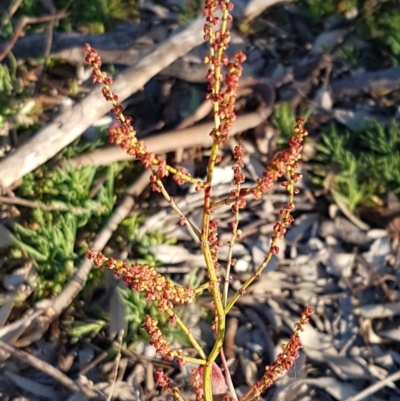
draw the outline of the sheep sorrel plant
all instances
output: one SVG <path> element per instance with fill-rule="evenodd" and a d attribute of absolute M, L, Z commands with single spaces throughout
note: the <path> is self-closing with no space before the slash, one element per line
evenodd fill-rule
<path fill-rule="evenodd" d="M 205 5 L 205 17 L 204 36 L 209 45 L 209 53 L 205 60 L 209 67 L 207 78 L 209 82 L 209 99 L 213 107 L 214 127 L 210 133 L 213 141 L 208 163 L 206 178 L 202 180 L 194 179 L 185 169 L 172 167 L 160 156 L 147 152 L 145 143 L 138 141 L 130 118 L 126 116 L 116 94 L 110 88 L 112 80 L 101 68 L 101 61 L 97 53 L 89 44 L 85 45 L 86 59 L 93 68 L 92 80 L 103 85 L 103 96 L 113 104 L 113 110 L 118 122 L 107 130 L 111 143 L 118 144 L 128 153 L 143 163 L 144 167 L 151 170 L 151 185 L 153 190 L 162 193 L 179 216 L 181 225 L 186 224 L 199 238 L 207 270 L 207 282 L 196 288 L 178 285 L 167 279 L 151 266 L 140 264 L 130 264 L 107 257 L 97 250 L 89 250 L 86 255 L 97 266 L 106 265 L 133 290 L 143 293 L 146 299 L 156 302 L 160 311 L 168 315 L 171 323 L 180 327 L 198 354 L 196 358 L 187 356 L 182 349 L 175 349 L 163 336 L 154 319 L 147 315 L 143 323 L 158 354 L 170 361 L 174 360 L 181 364 L 189 361 L 199 366 L 192 371 L 192 384 L 197 400 L 211 401 L 216 398 L 227 400 L 238 400 L 226 363 L 223 348 L 227 314 L 246 290 L 261 274 L 274 254 L 280 252 L 277 243 L 285 234 L 287 227 L 293 223 L 294 195 L 299 192 L 294 186 L 302 176 L 298 172 L 303 140 L 307 133 L 303 128 L 304 120 L 298 119 L 292 136 L 289 141 L 289 148 L 278 153 L 254 186 L 244 187 L 243 161 L 244 151 L 243 143 L 239 142 L 234 151 L 234 177 L 230 196 L 224 199 L 213 199 L 211 184 L 215 167 L 220 161 L 218 150 L 228 137 L 235 117 L 235 103 L 239 80 L 246 57 L 241 51 L 229 60 L 226 53 L 230 40 L 229 26 L 231 22 L 232 3 L 228 0 L 206 0 Z M 231 268 L 235 263 L 233 256 L 233 245 L 241 236 L 239 225 L 239 211 L 246 207 L 246 200 L 250 195 L 258 199 L 280 179 L 288 194 L 288 202 L 280 212 L 280 221 L 275 224 L 269 251 L 262 263 L 255 272 L 229 300 L 228 295 Z M 201 346 L 174 311 L 174 306 L 195 302 L 197 296 L 205 292 L 211 293 L 213 299 L 215 344 L 207 356 Z M 274 363 L 265 369 L 265 373 L 248 391 L 241 399 L 247 401 L 260 397 L 263 391 L 270 387 L 279 376 L 290 368 L 298 356 L 298 350 L 302 346 L 299 334 L 312 312 L 312 307 L 306 307 L 294 329 L 292 337 Z M 163 185 L 163 178 L 172 175 L 177 184 L 192 183 L 197 190 L 204 193 L 204 208 L 200 231 L 182 213 Z M 215 209 L 224 205 L 231 205 L 233 217 L 232 230 L 229 246 L 229 257 L 223 278 L 219 273 L 218 253 L 222 245 L 218 238 L 218 222 L 212 218 Z M 171 381 L 161 370 L 156 375 L 158 385 L 163 389 L 171 392 L 175 400 L 182 400 L 179 390 L 172 385 Z M 222 368 L 216 363 L 219 355 Z"/>

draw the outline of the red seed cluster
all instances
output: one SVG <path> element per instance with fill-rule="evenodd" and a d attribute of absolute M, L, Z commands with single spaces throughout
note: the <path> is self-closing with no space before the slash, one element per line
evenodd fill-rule
<path fill-rule="evenodd" d="M 294 185 L 302 178 L 300 173 L 295 172 L 299 167 L 298 161 L 301 159 L 301 153 L 303 148 L 302 144 L 304 137 L 308 135 L 308 133 L 303 127 L 305 120 L 302 118 L 298 118 L 296 126 L 294 128 L 295 135 L 289 139 L 289 148 L 288 148 L 277 154 L 271 163 L 266 169 L 263 174 L 263 177 L 257 180 L 257 184 L 252 193 L 256 199 L 260 199 L 263 193 L 267 192 L 282 176 L 290 176 L 292 180 L 281 183 L 290 191 L 294 191 Z"/>
<path fill-rule="evenodd" d="M 90 46 L 90 44 L 85 44 L 84 50 L 87 54 L 85 60 L 93 67 L 92 76 L 92 82 L 103 85 L 102 93 L 104 98 L 112 103 L 113 107 L 112 112 L 118 120 L 108 128 L 107 132 L 110 143 L 120 146 L 126 153 L 141 161 L 145 168 L 153 170 L 154 175 L 152 182 L 152 189 L 157 192 L 161 191 L 157 182 L 157 178 L 161 179 L 169 174 L 166 161 L 159 156 L 152 153 L 147 152 L 144 142 L 138 140 L 136 136 L 137 134 L 132 124 L 132 118 L 124 114 L 124 109 L 122 105 L 118 100 L 118 95 L 109 88 L 113 82 L 111 77 L 108 77 L 107 73 L 101 70 L 102 63 L 97 51 Z M 173 176 L 174 179 L 180 186 L 185 182 L 195 182 L 183 169 L 175 171 L 175 169 L 169 168 L 169 170 L 175 172 Z"/>
<path fill-rule="evenodd" d="M 243 157 L 245 154 L 243 141 L 240 141 L 238 145 L 234 147 L 234 152 L 233 157 L 234 155 L 235 162 L 234 166 L 232 168 L 234 172 L 234 176 L 233 185 L 237 185 L 245 182 L 245 177 L 242 171 L 243 167 L 244 169 L 244 164 Z"/>
<path fill-rule="evenodd" d="M 302 345 L 299 334 L 299 332 L 303 331 L 304 327 L 308 322 L 310 317 L 313 313 L 313 309 L 308 305 L 301 314 L 300 321 L 294 325 L 295 330 L 288 344 L 283 347 L 283 352 L 279 354 L 276 361 L 272 365 L 265 367 L 265 373 L 261 379 L 251 387 L 249 391 L 241 398 L 244 400 L 255 398 L 259 398 L 263 392 L 273 384 L 279 377 L 283 373 L 291 368 L 299 355 L 298 352 Z"/>
<path fill-rule="evenodd" d="M 196 401 L 203 401 L 204 399 L 203 386 L 203 377 L 200 373 L 199 368 L 197 368 L 192 370 L 190 378 L 190 381 L 195 393 L 196 397 Z"/>
<path fill-rule="evenodd" d="M 173 350 L 171 345 L 162 335 L 161 331 L 157 325 L 157 320 L 147 315 L 143 323 L 144 326 L 150 337 L 149 343 L 156 349 L 157 353 L 169 361 L 171 361 L 175 358 L 178 358 L 178 363 L 182 363 L 182 359 L 183 355 L 182 350 Z"/>
<path fill-rule="evenodd" d="M 187 168 L 181 167 L 179 168 L 178 168 L 176 173 L 173 176 L 173 178 L 178 185 L 183 185 L 185 182 L 184 177 L 183 179 L 184 174 L 188 174 Z"/>
<path fill-rule="evenodd" d="M 170 380 L 162 370 L 157 370 L 155 374 L 155 378 L 157 385 L 163 389 L 163 391 L 168 392 L 170 392 L 172 389 L 170 382 Z"/>
<path fill-rule="evenodd" d="M 235 146 L 233 154 L 235 161 L 235 163 L 232 168 L 234 172 L 233 184 L 237 187 L 231 191 L 231 196 L 235 198 L 235 200 L 232 206 L 232 211 L 234 214 L 241 209 L 245 208 L 247 203 L 245 197 L 240 195 L 240 188 L 241 184 L 245 182 L 245 176 L 242 170 L 244 168 L 244 164 L 243 157 L 245 154 L 243 141 L 240 141 L 238 145 Z M 238 227 L 234 227 L 235 229 Z"/>
<path fill-rule="evenodd" d="M 236 53 L 231 61 L 226 54 L 231 38 L 229 24 L 232 19 L 230 12 L 233 8 L 232 0 L 205 0 L 205 16 L 204 37 L 209 43 L 209 53 L 205 59 L 208 66 L 207 79 L 209 83 L 208 90 L 208 99 L 212 102 L 214 117 L 214 127 L 210 134 L 214 141 L 211 153 L 207 182 L 194 180 L 183 167 L 179 169 L 169 166 L 163 158 L 147 151 L 143 142 L 138 141 L 131 117 L 124 116 L 124 109 L 117 96 L 111 89 L 112 79 L 101 69 L 102 63 L 98 53 L 87 44 L 84 49 L 87 54 L 86 61 L 93 67 L 92 82 L 101 84 L 103 97 L 113 105 L 112 111 L 116 118 L 116 123 L 109 127 L 108 132 L 110 142 L 118 145 L 130 155 L 141 161 L 144 167 L 152 171 L 151 184 L 153 191 L 165 193 L 160 180 L 170 174 L 179 185 L 189 181 L 196 185 L 196 190 L 205 189 L 204 211 L 207 215 L 207 221 L 202 228 L 202 245 L 206 244 L 210 252 L 206 254 L 207 266 L 209 273 L 208 291 L 213 293 L 216 311 L 213 327 L 216 331 L 216 324 L 226 313 L 232 305 L 218 307 L 220 279 L 212 269 L 219 269 L 218 254 L 222 244 L 218 238 L 218 222 L 210 218 L 217 203 L 211 204 L 211 179 L 214 166 L 219 163 L 218 148 L 228 137 L 236 118 L 235 106 L 239 83 L 246 57 L 242 52 Z M 304 119 L 298 119 L 294 130 L 294 134 L 289 140 L 289 147 L 276 155 L 272 162 L 257 181 L 254 188 L 241 188 L 246 179 L 243 173 L 244 161 L 244 149 L 242 141 L 234 149 L 233 183 L 235 187 L 231 192 L 231 198 L 220 203 L 232 204 L 234 219 L 232 226 L 232 237 L 228 244 L 232 248 L 235 240 L 240 239 L 241 232 L 238 228 L 239 218 L 239 210 L 246 206 L 246 196 L 252 194 L 257 200 L 277 182 L 284 177 L 282 184 L 288 194 L 288 202 L 280 211 L 280 221 L 274 225 L 270 251 L 265 259 L 265 266 L 272 254 L 278 254 L 279 250 L 277 243 L 286 233 L 287 227 L 293 222 L 294 196 L 299 190 L 294 187 L 302 175 L 298 172 L 302 149 L 302 144 L 307 132 L 303 127 Z M 192 287 L 176 285 L 157 272 L 155 268 L 145 264 L 130 264 L 104 256 L 101 252 L 90 250 L 86 256 L 97 266 L 106 265 L 133 290 L 143 293 L 146 300 L 156 301 L 160 312 L 167 312 L 172 324 L 178 323 L 189 337 L 190 330 L 186 329 L 173 311 L 174 305 L 194 302 L 196 292 Z M 264 376 L 241 398 L 245 401 L 258 397 L 274 383 L 281 374 L 291 368 L 302 345 L 299 334 L 303 329 L 313 311 L 310 306 L 303 311 L 299 322 L 295 324 L 293 335 L 273 364 L 266 367 Z M 175 350 L 172 346 L 162 335 L 156 319 L 146 316 L 143 324 L 150 337 L 150 344 L 155 347 L 158 354 L 170 361 L 176 358 L 180 364 L 185 360 L 182 350 Z M 212 393 L 225 401 L 230 401 L 224 376 L 218 365 L 213 361 L 211 377 Z M 196 401 L 203 401 L 204 367 L 200 366 L 192 371 L 191 382 L 196 394 Z M 174 400 L 182 401 L 179 390 L 171 385 L 170 379 L 160 370 L 155 373 L 157 384 L 165 391 L 171 392 Z M 202 363 L 208 362 L 204 353 L 194 341 L 196 349 L 202 357 Z M 255 279 L 259 277 L 264 266 L 262 264 L 251 279 Z M 239 291 L 240 296 L 245 293 L 246 284 Z M 185 217 L 180 216 L 180 224 L 185 224 Z M 235 260 L 231 259 L 229 263 L 234 266 Z M 219 9 L 221 16 L 216 16 Z"/>
<path fill-rule="evenodd" d="M 215 270 L 219 268 L 218 256 L 219 250 L 220 249 L 222 245 L 218 238 L 218 222 L 219 221 L 211 219 L 209 223 L 208 239 L 208 243 L 210 247 L 211 256 L 214 263 Z"/>
<path fill-rule="evenodd" d="M 87 257 L 97 266 L 105 265 L 107 268 L 112 269 L 117 277 L 121 277 L 124 282 L 133 290 L 144 293 L 144 299 L 156 301 L 159 309 L 162 312 L 167 309 L 171 310 L 175 304 L 193 303 L 195 295 L 194 289 L 189 286 L 182 286 L 176 285 L 157 272 L 156 268 L 142 264 L 133 264 L 129 265 L 123 261 L 105 257 L 102 253 L 94 250 L 87 251 Z"/>
<path fill-rule="evenodd" d="M 90 46 L 90 44 L 85 44 L 84 49 L 87 54 L 85 60 L 93 67 L 92 76 L 92 83 L 99 83 L 103 85 L 102 93 L 105 99 L 113 104 L 113 113 L 117 119 L 117 123 L 108 128 L 108 132 L 109 138 L 111 143 L 117 144 L 133 156 L 140 156 L 145 150 L 144 145 L 138 142 L 136 136 L 136 132 L 132 125 L 132 119 L 123 114 L 123 106 L 118 100 L 118 95 L 112 91 L 110 87 L 113 82 L 111 77 L 108 77 L 107 73 L 101 70 L 102 63 L 97 51 Z"/>
<path fill-rule="evenodd" d="M 232 124 L 236 117 L 235 110 L 236 97 L 240 78 L 242 74 L 242 65 L 247 58 L 243 52 L 236 53 L 232 61 L 229 61 L 227 54 L 225 52 L 228 47 L 231 37 L 228 25 L 232 19 L 230 12 L 233 8 L 232 2 L 225 0 L 206 0 L 205 7 L 206 23 L 204 27 L 204 37 L 209 43 L 209 53 L 205 60 L 209 67 L 206 77 L 209 82 L 209 92 L 208 97 L 213 104 L 215 114 L 218 118 L 218 125 L 212 130 L 210 134 L 218 145 L 227 139 L 232 128 Z M 222 12 L 222 17 L 220 18 L 215 15 L 218 7 Z"/>
<path fill-rule="evenodd" d="M 304 123 L 304 119 L 299 118 L 294 129 L 295 135 L 291 137 L 289 141 L 290 147 L 277 155 L 270 166 L 265 171 L 262 179 L 257 180 L 257 186 L 252 190 L 254 197 L 259 198 L 264 191 L 270 188 L 281 176 L 286 176 L 287 180 L 282 182 L 282 186 L 286 188 L 289 196 L 288 202 L 279 212 L 281 217 L 279 222 L 273 226 L 274 234 L 271 239 L 272 243 L 270 253 L 276 255 L 280 252 L 276 242 L 283 238 L 286 233 L 288 227 L 295 221 L 291 213 L 295 209 L 294 200 L 294 195 L 300 191 L 295 186 L 301 177 L 301 174 L 296 171 L 299 167 L 298 161 L 301 159 L 302 143 L 303 139 L 308 133 L 302 126 Z"/>
<path fill-rule="evenodd" d="M 226 64 L 227 71 L 224 78 L 225 87 L 219 91 L 215 90 L 215 76 L 212 69 L 209 69 L 207 77 L 210 83 L 209 88 L 210 92 L 208 97 L 214 104 L 218 105 L 218 110 L 217 114 L 220 119 L 220 123 L 218 129 L 214 129 L 211 133 L 211 135 L 215 141 L 219 144 L 226 141 L 232 129 L 232 123 L 236 120 L 235 106 L 237 93 L 239 84 L 239 80 L 242 74 L 242 63 L 246 61 L 246 56 L 241 51 L 235 54 L 233 61 Z"/>
<path fill-rule="evenodd" d="M 216 51 L 221 48 L 224 50 L 226 50 L 230 40 L 230 36 L 228 40 L 221 31 L 214 32 L 214 28 L 220 23 L 220 18 L 215 15 L 218 7 L 223 11 L 223 17 L 227 22 L 231 22 L 232 18 L 229 13 L 234 7 L 230 0 L 206 0 L 204 6 L 204 14 L 206 17 L 206 22 L 204 28 L 204 39 L 208 41 L 213 38 L 212 49 Z"/>

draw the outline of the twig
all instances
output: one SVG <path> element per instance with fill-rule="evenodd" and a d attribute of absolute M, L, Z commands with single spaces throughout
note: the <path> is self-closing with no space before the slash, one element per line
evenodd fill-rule
<path fill-rule="evenodd" d="M 16 12 L 20 6 L 23 0 L 15 0 L 9 7 L 8 11 L 4 16 L 2 19 L 1 24 L 3 26 L 7 24 Z"/>
<path fill-rule="evenodd" d="M 53 41 L 54 29 L 56 26 L 56 20 L 50 20 L 47 24 L 45 31 L 46 38 L 45 41 L 45 49 L 44 58 L 39 76 L 37 82 L 35 89 L 35 94 L 39 94 L 41 89 L 43 85 L 45 74 L 46 74 L 47 66 L 51 51 Z M 52 1 L 53 0 L 41 0 L 42 5 L 49 11 L 51 15 L 56 15 L 57 10 Z M 64 13 L 67 10 L 63 10 Z"/>
<path fill-rule="evenodd" d="M 221 360 L 223 369 L 224 369 L 224 373 L 225 379 L 227 383 L 230 394 L 234 401 L 238 401 L 238 399 L 233 383 L 231 376 L 229 372 L 229 368 L 225 357 L 224 350 L 225 349 L 221 348 L 220 353 Z"/>
<path fill-rule="evenodd" d="M 63 112 L 13 153 L 0 162 L 0 175 L 3 187 L 9 187 L 15 182 L 44 163 L 76 139 L 91 125 L 98 120 L 111 109 L 112 105 L 102 98 L 102 87 L 97 87 L 84 99 L 69 110 Z M 204 17 L 199 17 L 186 28 L 172 36 L 139 61 L 136 65 L 126 70 L 115 79 L 113 89 L 119 96 L 119 100 L 123 101 L 128 97 L 139 90 L 154 76 L 177 59 L 204 41 L 203 34 Z"/>
<path fill-rule="evenodd" d="M 188 218 L 186 217 L 177 204 L 176 204 L 174 199 L 170 196 L 168 192 L 165 188 L 163 184 L 161 179 L 157 179 L 157 183 L 163 195 L 168 202 L 170 206 L 176 213 L 184 222 L 190 234 L 195 242 L 198 243 L 200 242 L 200 238 L 201 234 L 199 230 L 195 224 Z"/>
<path fill-rule="evenodd" d="M 356 396 L 352 396 L 346 399 L 345 401 L 360 401 L 366 398 L 375 393 L 384 387 L 391 384 L 396 381 L 400 380 L 400 370 L 396 372 L 377 382 L 358 393 Z"/>
<path fill-rule="evenodd" d="M 100 350 L 101 352 L 100 354 L 87 365 L 84 368 L 80 370 L 79 375 L 79 376 L 83 376 L 87 374 L 90 370 L 99 365 L 108 355 L 109 354 L 105 351 Z"/>
<path fill-rule="evenodd" d="M 379 95 L 379 93 L 385 93 L 394 91 L 400 89 L 400 67 L 393 68 L 385 69 L 379 71 L 369 72 L 361 75 L 348 77 L 331 82 L 330 87 L 332 95 L 335 101 L 345 98 L 352 98 L 364 95 L 366 94 Z"/>
<path fill-rule="evenodd" d="M 53 21 L 61 19 L 67 17 L 69 14 L 62 12 L 61 13 L 39 17 L 23 17 L 20 21 L 17 27 L 13 36 L 6 46 L 5 46 L 0 54 L 0 63 L 13 48 L 18 39 L 22 34 L 25 26 L 29 24 L 33 24 Z"/>
<path fill-rule="evenodd" d="M 146 138 L 146 148 L 148 152 L 159 154 L 170 152 L 190 147 L 203 146 L 212 146 L 212 139 L 210 133 L 214 126 L 212 122 L 208 122 L 188 128 L 166 132 L 162 134 L 152 136 Z M 243 93 L 251 89 L 246 86 L 251 86 L 252 91 L 258 96 L 260 103 L 259 107 L 257 111 L 239 116 L 235 120 L 229 133 L 231 136 L 255 127 L 264 122 L 272 113 L 275 101 L 275 90 L 270 84 L 253 79 L 247 79 L 241 87 Z M 73 167 L 82 167 L 88 165 L 102 165 L 121 160 L 133 160 L 135 159 L 119 147 L 114 146 L 101 149 L 97 149 L 92 152 L 79 156 L 66 162 Z"/>
<path fill-rule="evenodd" d="M 14 197 L 0 196 L 0 203 L 22 206 L 35 209 L 39 209 L 45 211 L 68 211 L 77 214 L 83 214 L 87 212 L 86 208 L 78 207 L 71 207 L 60 205 L 47 205 L 39 202 L 35 202 L 31 201 L 18 197 Z"/>
<path fill-rule="evenodd" d="M 20 350 L 16 349 L 12 346 L 0 340 L 0 348 L 14 357 L 20 360 L 45 373 L 56 380 L 71 391 L 76 392 L 82 391 L 85 395 L 90 396 L 95 396 L 92 392 L 82 386 L 80 386 L 73 381 L 59 370 L 52 366 L 46 362 L 27 352 Z"/>
<path fill-rule="evenodd" d="M 31 309 L 24 313 L 24 314 L 21 318 L 0 328 L 0 339 L 9 343 L 13 343 L 23 334 L 25 330 L 41 318 L 44 314 L 44 310 L 35 310 L 35 312 Z"/>
<path fill-rule="evenodd" d="M 119 331 L 117 342 L 118 342 L 118 346 L 117 355 L 115 361 L 115 367 L 113 380 L 112 385 L 110 389 L 110 392 L 107 398 L 107 401 L 111 401 L 112 400 L 116 382 L 117 381 L 118 369 L 121 358 L 122 353 L 121 351 L 122 347 L 122 343 L 124 335 L 124 331 L 123 329 Z"/>

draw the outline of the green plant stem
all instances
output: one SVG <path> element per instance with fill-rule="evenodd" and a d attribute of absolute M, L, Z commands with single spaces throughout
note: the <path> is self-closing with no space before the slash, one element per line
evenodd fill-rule
<path fill-rule="evenodd" d="M 182 357 L 182 358 L 184 362 L 191 363 L 203 366 L 207 364 L 206 360 L 202 359 L 189 357 L 185 356 Z"/>
<path fill-rule="evenodd" d="M 190 331 L 180 318 L 178 317 L 172 309 L 166 307 L 165 312 L 172 318 L 174 318 L 177 324 L 185 334 L 192 345 L 194 347 L 201 357 L 203 361 L 201 364 L 205 363 L 205 361 L 207 358 L 203 350 L 198 342 L 191 333 Z M 197 363 L 200 361 L 196 359 Z"/>
<path fill-rule="evenodd" d="M 169 195 L 162 182 L 161 179 L 157 179 L 156 181 L 164 197 L 168 202 L 169 204 L 179 217 L 181 217 L 185 223 L 188 229 L 192 234 L 193 237 L 198 239 L 200 241 L 201 234 L 199 230 L 183 213 L 177 205 L 173 198 Z"/>
<path fill-rule="evenodd" d="M 228 296 L 230 277 L 230 273 L 232 264 L 233 252 L 233 248 L 237 234 L 238 230 L 239 220 L 239 209 L 236 205 L 235 210 L 234 219 L 231 238 L 229 242 L 228 257 L 228 261 L 227 263 L 225 279 L 223 293 L 223 304 L 226 309 Z M 236 189 L 238 194 L 240 192 L 240 184 L 238 184 Z"/>
<path fill-rule="evenodd" d="M 210 224 L 211 204 L 211 184 L 214 170 L 218 154 L 221 119 L 219 113 L 220 107 L 219 103 L 213 101 L 214 129 L 214 136 L 215 135 L 207 168 L 206 186 L 204 196 L 204 211 L 202 223 L 201 246 L 204 255 L 208 273 L 210 286 L 214 302 L 215 310 L 216 341 L 207 359 L 207 363 L 204 368 L 203 375 L 203 388 L 205 401 L 213 401 L 211 382 L 212 365 L 219 353 L 222 347 L 225 333 L 225 316 L 223 303 L 217 275 L 208 240 Z M 222 57 L 224 50 L 223 46 L 219 46 L 216 54 L 218 62 L 216 65 L 210 62 L 210 68 L 214 75 L 215 81 L 212 87 L 212 94 L 217 95 L 221 93 L 222 70 Z M 229 12 L 227 8 L 223 11 L 220 34 L 222 37 L 227 32 Z M 211 59 L 215 55 L 215 51 L 212 45 L 213 38 L 210 34 L 210 53 Z"/>
<path fill-rule="evenodd" d="M 202 250 L 204 255 L 209 276 L 209 281 L 212 293 L 216 311 L 215 316 L 216 322 L 216 340 L 214 346 L 209 355 L 203 373 L 204 382 L 203 385 L 205 401 L 213 401 L 211 383 L 212 363 L 214 362 L 218 355 L 223 344 L 225 329 L 225 314 L 215 268 L 210 249 L 208 239 L 210 216 L 208 211 L 210 206 L 206 209 L 206 206 L 210 204 L 210 198 L 211 186 L 205 190 L 205 210 L 203 218 L 202 240 L 201 242 Z"/>
<path fill-rule="evenodd" d="M 231 309 L 237 301 L 245 292 L 248 287 L 258 278 L 259 278 L 263 271 L 266 267 L 270 261 L 273 255 L 272 250 L 277 245 L 278 241 L 278 237 L 274 236 L 271 242 L 269 250 L 265 258 L 256 271 L 241 287 L 230 300 L 226 306 L 224 311 L 227 315 Z M 288 178 L 288 181 L 292 183 L 288 188 L 289 195 L 288 200 L 288 204 L 293 204 L 294 197 L 293 186 L 293 177 L 294 169 L 292 168 Z M 281 221 L 282 223 L 287 220 L 290 215 L 290 211 L 285 209 L 284 213 L 282 214 Z"/>
<path fill-rule="evenodd" d="M 202 294 L 204 291 L 209 289 L 209 284 L 210 283 L 206 282 L 195 289 L 195 294 L 198 295 Z"/>

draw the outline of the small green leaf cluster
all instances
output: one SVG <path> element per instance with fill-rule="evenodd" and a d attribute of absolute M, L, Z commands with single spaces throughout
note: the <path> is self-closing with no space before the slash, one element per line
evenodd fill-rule
<path fill-rule="evenodd" d="M 335 126 L 322 135 L 315 161 L 317 162 L 313 171 L 313 179 L 315 183 L 327 186 L 337 192 L 345 201 L 348 207 L 352 210 L 361 205 L 376 206 L 377 197 L 382 197 L 389 191 L 399 196 L 400 192 L 400 129 L 393 125 L 387 128 L 380 124 L 376 123 L 374 125 L 359 132 L 344 131 Z M 325 172 L 328 166 L 328 173 Z"/>
<path fill-rule="evenodd" d="M 115 166 L 110 166 L 105 169 L 101 169 L 91 166 L 79 169 L 68 168 L 64 169 L 58 167 L 51 169 L 48 164 L 25 176 L 23 184 L 18 188 L 18 195 L 54 209 L 49 211 L 40 208 L 24 210 L 23 215 L 25 223 L 15 223 L 14 228 L 14 243 L 10 250 L 10 256 L 13 260 L 27 257 L 31 259 L 38 274 L 34 283 L 35 287 L 34 298 L 40 299 L 59 294 L 75 270 L 77 262 L 83 257 L 87 244 L 88 238 L 77 242 L 79 234 L 89 231 L 88 227 L 95 225 L 96 231 L 112 210 L 115 200 L 114 190 Z M 96 196 L 91 194 L 99 176 L 104 177 L 104 182 L 97 191 Z M 94 269 L 92 278 L 99 275 Z"/>

